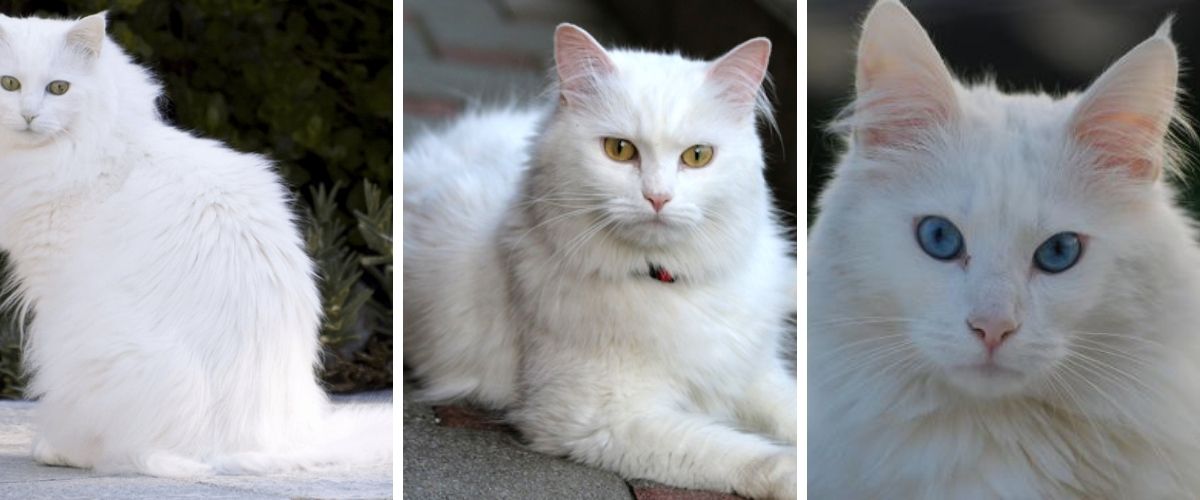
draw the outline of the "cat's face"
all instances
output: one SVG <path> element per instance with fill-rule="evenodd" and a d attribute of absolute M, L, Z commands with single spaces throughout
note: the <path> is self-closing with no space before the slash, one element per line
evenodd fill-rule
<path fill-rule="evenodd" d="M 770 46 L 764 38 L 747 42 L 716 62 L 687 60 L 679 56 L 630 51 L 606 51 L 579 29 L 561 27 L 555 39 L 563 100 L 550 124 L 542 155 L 556 164 L 540 174 L 548 185 L 558 186 L 562 205 L 585 209 L 611 233 L 635 245 L 662 247 L 695 234 L 703 223 L 717 217 L 753 189 L 761 186 L 762 153 L 754 122 L 755 105 Z M 596 66 L 582 65 L 581 60 L 592 61 Z"/>
<path fill-rule="evenodd" d="M 823 260 L 810 262 L 814 266 L 829 266 L 842 295 L 852 297 L 857 314 L 844 314 L 900 346 L 887 353 L 887 343 L 875 340 L 876 356 L 888 370 L 915 369 L 973 396 L 997 397 L 1048 390 L 1064 380 L 1106 376 L 1092 355 L 1111 352 L 1113 337 L 1126 334 L 1143 293 L 1129 277 L 1138 275 L 1140 264 L 1165 247 L 1159 240 L 1179 229 L 1161 226 L 1170 207 L 1168 190 L 1160 178 L 1164 157 L 1163 138 L 1172 113 L 1177 69 L 1174 47 L 1163 33 L 1143 43 L 1115 64 L 1083 95 L 1058 99 L 1037 95 L 1006 95 L 988 86 L 965 88 L 953 80 L 917 22 L 896 2 L 880 2 L 867 18 L 860 47 L 857 103 L 844 120 L 851 132 L 851 146 L 823 200 L 818 229 Z M 911 352 L 909 357 L 879 355 Z"/>
<path fill-rule="evenodd" d="M 1114 268 L 1139 257 L 1125 240 L 1144 237 L 1139 215 L 1145 215 L 1135 200 L 1119 201 L 1121 194 L 1088 184 L 1089 180 L 1054 143 L 1066 134 L 1052 120 L 1032 129 L 1017 131 L 981 124 L 960 129 L 937 153 L 900 154 L 847 175 L 855 193 L 840 216 L 837 231 L 860 274 L 869 276 L 862 291 L 891 306 L 885 315 L 909 319 L 897 325 L 929 367 L 949 384 L 979 396 L 999 396 L 1023 391 L 1028 384 L 1044 382 L 1062 368 L 1074 342 L 1088 342 L 1084 332 L 1101 331 L 1107 327 L 1090 324 L 1112 300 Z M 990 112 L 1020 116 L 1020 111 L 996 109 Z M 1060 113 L 1066 102 L 1046 106 Z"/>
<path fill-rule="evenodd" d="M 18 19 L 0 16 L 0 136 L 11 144 L 37 145 L 63 134 L 69 134 L 72 125 L 76 123 L 90 95 L 97 91 L 93 86 L 93 67 L 104 37 L 103 13 L 77 21 L 63 21 L 32 18 Z"/>

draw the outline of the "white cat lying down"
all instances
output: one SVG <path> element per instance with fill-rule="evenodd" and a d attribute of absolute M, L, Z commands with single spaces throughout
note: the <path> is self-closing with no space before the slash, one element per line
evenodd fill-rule
<path fill-rule="evenodd" d="M 469 116 L 440 133 L 421 138 L 405 155 L 404 279 L 405 359 L 433 399 L 463 398 L 502 409 L 535 449 L 639 477 L 686 487 L 738 492 L 756 498 L 796 498 L 796 383 L 780 354 L 795 304 L 795 266 L 791 243 L 772 214 L 755 114 L 769 113 L 761 89 L 770 48 L 767 39 L 748 40 L 713 63 L 633 50 L 606 50 L 579 28 L 562 24 L 555 34 L 558 104 L 552 109 L 512 109 Z"/>

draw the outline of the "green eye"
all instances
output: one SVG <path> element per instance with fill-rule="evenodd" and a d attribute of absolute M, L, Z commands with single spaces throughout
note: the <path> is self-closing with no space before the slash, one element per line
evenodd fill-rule
<path fill-rule="evenodd" d="M 47 86 L 47 91 L 54 95 L 62 95 L 66 93 L 70 87 L 70 83 L 65 81 L 57 80 L 50 82 Z"/>
<path fill-rule="evenodd" d="M 5 90 L 10 91 L 15 91 L 20 89 L 20 82 L 16 78 L 9 76 L 2 76 L 0 79 L 0 84 Z"/>

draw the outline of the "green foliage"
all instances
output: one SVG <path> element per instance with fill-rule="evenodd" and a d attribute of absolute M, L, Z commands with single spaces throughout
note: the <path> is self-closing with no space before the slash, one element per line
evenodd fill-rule
<path fill-rule="evenodd" d="M 5 334 L 0 336 L 0 399 L 14 399 L 22 397 L 22 390 L 26 383 L 25 374 L 22 370 L 21 363 L 21 348 L 16 335 Z"/>
<path fill-rule="evenodd" d="M 164 87 L 163 111 L 169 120 L 204 137 L 222 140 L 237 150 L 262 153 L 274 159 L 313 221 L 305 232 L 309 248 L 321 268 L 323 301 L 326 315 L 320 336 L 326 347 L 324 379 L 333 391 L 391 386 L 391 229 L 392 123 L 391 2 L 351 2 L 329 1 L 202 0 L 191 2 L 153 2 L 138 0 L 0 0 L 0 11 L 7 15 L 82 16 L 108 9 L 109 35 L 159 77 Z M 0 330 L 0 397 L 11 397 L 17 384 L 15 336 Z"/>
<path fill-rule="evenodd" d="M 323 378 L 330 389 L 336 392 L 365 388 L 391 388 L 392 343 L 391 284 L 393 267 L 392 252 L 392 198 L 368 181 L 363 183 L 366 211 L 355 211 L 357 224 L 349 234 L 355 234 L 366 242 L 367 252 L 360 253 L 350 249 L 345 243 L 348 226 L 336 218 L 336 195 L 342 186 L 336 185 L 330 190 L 321 185 L 312 190 L 313 205 L 307 215 L 312 222 L 306 233 L 307 246 L 322 270 L 324 278 L 321 289 L 325 314 L 320 337 L 326 348 Z M 382 291 L 385 301 L 373 300 L 377 290 Z"/>
<path fill-rule="evenodd" d="M 315 221 L 307 234 L 310 251 L 318 260 L 326 276 L 323 286 L 324 308 L 326 315 L 321 334 L 322 343 L 327 346 L 323 378 L 330 390 L 337 392 L 365 388 L 390 388 L 392 383 L 392 275 L 393 271 L 392 246 L 392 199 L 371 183 L 364 182 L 365 211 L 355 211 L 357 222 L 353 232 L 366 242 L 368 251 L 364 253 L 349 252 L 339 242 L 345 229 L 339 222 L 327 221 L 338 186 L 327 192 L 320 186 L 313 194 L 315 202 L 309 218 Z M 372 299 L 376 290 L 382 290 L 386 301 L 377 301 Z M 369 332 L 365 342 L 361 342 L 360 330 Z"/>

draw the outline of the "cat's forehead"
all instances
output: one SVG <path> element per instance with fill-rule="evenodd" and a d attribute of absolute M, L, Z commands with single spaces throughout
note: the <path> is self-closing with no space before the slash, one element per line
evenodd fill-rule
<path fill-rule="evenodd" d="M 709 63 L 703 61 L 690 59 L 676 54 L 659 53 L 636 50 L 615 49 L 608 52 L 610 58 L 618 70 L 622 78 L 635 83 L 655 83 L 672 82 L 681 85 L 685 88 L 693 85 L 697 85 L 703 80 Z"/>
<path fill-rule="evenodd" d="M 1003 94 L 993 88 L 966 89 L 965 98 L 961 100 L 964 122 L 952 139 L 935 153 L 927 165 L 917 167 L 921 174 L 913 178 L 910 186 L 918 192 L 925 209 L 953 215 L 968 226 L 988 228 L 992 233 L 1030 232 L 1031 236 L 1059 225 L 1090 218 L 1098 208 L 1088 192 L 1088 176 L 1071 161 L 1067 125 L 1078 96 L 1057 97 L 1041 94 Z"/>
<path fill-rule="evenodd" d="M 0 15 L 0 40 L 5 44 L 14 45 L 24 48 L 32 48 L 36 46 L 60 46 L 65 39 L 67 33 L 77 21 L 66 20 L 35 18 L 14 18 Z"/>
<path fill-rule="evenodd" d="M 78 57 L 63 57 L 67 34 L 74 25 L 76 21 L 33 18 L 13 18 L 0 16 L 0 68 L 10 73 L 28 78 L 33 77 L 43 77 L 50 78 L 64 76 L 59 73 L 74 67 L 74 62 L 78 62 Z"/>
<path fill-rule="evenodd" d="M 626 128 L 625 133 L 664 136 L 678 135 L 691 136 L 697 133 L 711 133 L 714 126 L 729 121 L 718 119 L 725 108 L 716 97 L 716 89 L 709 81 L 708 62 L 689 59 L 677 55 L 628 50 L 613 50 L 608 53 L 617 70 L 612 83 L 618 91 L 607 96 L 619 101 L 624 112 L 615 114 L 615 127 Z"/>
<path fill-rule="evenodd" d="M 1008 184 L 1026 179 L 1046 179 L 1059 177 L 1065 167 L 1063 154 L 1068 150 L 1068 125 L 1077 97 L 1073 95 L 1061 98 L 1043 94 L 1004 94 L 991 87 L 968 88 L 962 102 L 963 121 L 951 150 L 964 159 L 947 167 L 963 169 L 965 175 L 986 180 L 988 184 Z"/>

